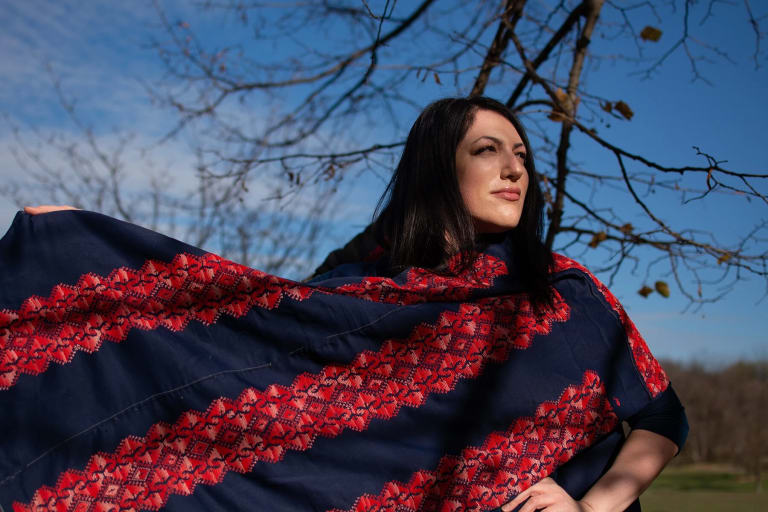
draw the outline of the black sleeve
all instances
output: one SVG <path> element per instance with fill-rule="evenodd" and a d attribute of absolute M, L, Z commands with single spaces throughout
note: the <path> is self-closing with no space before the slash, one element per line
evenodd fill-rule
<path fill-rule="evenodd" d="M 678 453 L 682 448 L 688 435 L 689 427 L 684 408 L 670 383 L 665 391 L 661 393 L 636 414 L 626 420 L 632 429 L 641 429 L 648 430 L 668 438 L 678 446 Z"/>
<path fill-rule="evenodd" d="M 328 254 L 323 262 L 308 279 L 313 279 L 332 270 L 338 266 L 347 263 L 354 263 L 363 261 L 379 246 L 373 234 L 372 223 L 362 232 L 357 235 L 342 248 L 337 249 Z"/>

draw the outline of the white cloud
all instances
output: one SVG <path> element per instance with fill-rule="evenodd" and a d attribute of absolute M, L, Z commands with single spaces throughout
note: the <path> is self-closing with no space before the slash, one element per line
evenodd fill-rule
<path fill-rule="evenodd" d="M 48 110 L 56 102 L 47 67 L 63 80 L 65 86 L 88 95 L 78 94 L 81 102 L 97 106 L 103 111 L 113 114 L 117 108 L 124 108 L 122 101 L 140 91 L 136 84 L 126 79 L 137 65 L 147 64 L 135 58 L 140 55 L 135 27 L 142 23 L 136 15 L 146 9 L 129 10 L 126 4 L 111 2 L 93 2 L 79 3 L 71 1 L 37 1 L 15 2 L 7 6 L 6 18 L 0 38 L 0 72 L 5 78 L 0 90 L 0 100 L 3 110 L 20 112 L 37 120 L 54 121 L 57 114 L 52 115 Z M 116 101 L 111 104 L 100 100 L 106 96 Z"/>
<path fill-rule="evenodd" d="M 12 123 L 24 130 L 31 126 L 45 134 L 58 133 L 83 147 L 83 136 L 66 116 L 55 93 L 47 67 L 60 79 L 65 96 L 75 100 L 78 114 L 96 133 L 100 144 L 113 148 L 115 139 L 130 133 L 135 137 L 124 159 L 132 188 L 138 189 L 146 183 L 146 162 L 153 161 L 175 185 L 175 194 L 194 182 L 190 179 L 196 162 L 190 148 L 198 144 L 193 132 L 157 148 L 155 144 L 177 121 L 175 113 L 151 104 L 138 78 L 150 82 L 160 77 L 163 72 L 152 50 L 143 49 L 153 36 L 164 37 L 152 2 L 147 0 L 125 4 L 103 0 L 91 2 L 33 0 L 13 3 L 6 11 L 3 30 L 0 34 L 0 71 L 6 80 L 0 85 L 0 110 L 8 115 Z M 365 225 L 382 186 L 377 180 L 350 176 L 343 185 L 343 211 L 334 210 L 335 216 L 353 220 L 353 224 Z M 276 107 L 274 102 L 267 104 L 253 103 L 246 108 L 235 105 L 224 112 L 257 134 Z M 327 150 L 329 146 L 341 148 L 360 147 L 344 131 L 329 130 L 306 145 L 305 151 Z M 196 27 L 206 25 L 213 16 L 193 12 L 196 7 L 184 2 L 164 1 L 170 22 L 180 19 L 192 19 Z M 18 167 L 9 154 L 9 145 L 13 144 L 5 129 L 0 126 L 0 181 L 19 177 Z M 250 181 L 250 199 L 257 201 L 269 195 L 282 178 L 275 178 L 273 173 L 261 173 Z M 298 200 L 289 208 L 300 215 L 306 201 Z M 47 161 L 61 160 L 54 150 L 46 153 Z M 151 148 L 148 158 L 139 154 L 140 148 Z M 15 207 L 3 200 L 6 206 L 4 211 L 15 212 Z"/>

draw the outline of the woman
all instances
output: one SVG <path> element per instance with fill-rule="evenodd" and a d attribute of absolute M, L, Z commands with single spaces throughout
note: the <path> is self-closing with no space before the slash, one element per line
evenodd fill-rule
<path fill-rule="evenodd" d="M 401 160 L 389 184 L 387 202 L 374 226 L 376 239 L 387 248 L 388 264 L 395 269 L 417 266 L 443 271 L 453 255 L 463 255 L 466 265 L 485 242 L 501 235 L 508 236 L 514 248 L 515 262 L 527 292 L 537 304 L 552 303 L 549 273 L 553 264 L 552 255 L 541 241 L 543 202 L 530 145 L 523 127 L 511 111 L 500 102 L 483 97 L 441 99 L 427 107 L 413 125 Z M 684 442 L 687 423 L 675 396 L 671 396 L 665 410 L 646 411 L 649 416 L 656 415 L 656 422 L 646 422 L 646 428 L 633 429 L 611 468 L 578 503 L 550 478 L 544 478 L 501 508 L 506 512 L 525 502 L 521 510 L 581 511 L 624 510 L 644 491 L 679 449 L 676 443 Z M 344 253 L 335 253 L 317 271 L 328 272 L 328 265 L 339 264 Z M 345 250 L 360 253 L 359 246 L 373 245 L 371 234 Z"/>
<path fill-rule="evenodd" d="M 353 276 L 363 276 L 365 300 L 381 300 L 382 294 L 407 281 L 408 293 L 417 294 L 426 286 L 438 301 L 442 289 L 471 282 L 470 292 L 459 291 L 447 300 L 465 300 L 492 308 L 473 322 L 498 324 L 507 302 L 492 302 L 498 294 L 515 296 L 515 315 L 529 307 L 539 338 L 527 337 L 515 346 L 519 352 L 490 358 L 502 366 L 483 370 L 495 379 L 519 378 L 513 385 L 500 386 L 489 405 L 500 410 L 508 406 L 497 398 L 507 396 L 512 406 L 502 419 L 481 421 L 486 435 L 490 425 L 504 425 L 517 416 L 507 432 L 530 449 L 536 447 L 540 463 L 530 470 L 530 459 L 521 467 L 515 443 L 505 445 L 503 456 L 514 459 L 506 473 L 493 472 L 489 475 L 510 474 L 506 494 L 480 498 L 467 494 L 457 507 L 486 509 L 494 502 L 504 510 L 590 511 L 639 509 L 636 499 L 675 454 L 684 441 L 687 428 L 684 412 L 661 370 L 611 295 L 575 263 L 550 253 L 541 242 L 543 204 L 530 146 L 522 125 L 504 105 L 486 98 L 444 99 L 427 106 L 412 127 L 402 157 L 383 199 L 384 205 L 373 227 L 343 250 L 329 256 L 313 283 L 327 291 L 349 293 L 356 285 Z M 593 408 L 585 426 L 563 430 L 537 418 L 526 424 L 515 411 L 531 409 L 527 403 L 544 404 L 536 387 L 547 388 L 551 382 L 570 382 L 571 374 L 600 383 L 599 412 Z M 447 494 L 430 498 L 431 488 L 419 507 L 436 508 L 452 498 Z M 383 256 L 370 263 L 345 263 L 356 260 L 377 246 L 384 247 Z M 472 418 L 462 418 L 454 407 L 448 418 L 463 425 L 474 425 Z M 489 260 L 495 265 L 492 278 L 477 277 Z M 621 418 L 633 425 L 629 436 L 622 442 Z M 559 353 L 535 351 L 544 346 L 543 335 Z M 27 213 L 42 213 L 58 207 L 26 208 Z M 535 443 L 540 436 L 549 436 L 550 444 Z M 410 489 L 406 502 L 413 504 L 414 489 Z M 451 436 L 461 438 L 463 433 L 448 429 Z M 535 414 L 548 414 L 541 404 Z M 474 404 L 467 411 L 483 411 Z M 450 329 L 463 329 L 461 321 Z M 528 381 L 531 390 L 520 389 Z M 420 297 L 411 301 L 418 308 Z M 370 299 L 372 288 L 379 294 Z M 468 477 L 455 476 L 461 483 Z"/>

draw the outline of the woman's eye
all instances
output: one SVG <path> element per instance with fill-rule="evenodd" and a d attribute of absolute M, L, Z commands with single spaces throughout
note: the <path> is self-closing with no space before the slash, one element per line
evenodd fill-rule
<path fill-rule="evenodd" d="M 479 154 L 488 151 L 495 152 L 496 150 L 495 146 L 491 145 L 487 145 L 478 149 L 475 154 Z"/>
<path fill-rule="evenodd" d="M 522 161 L 525 161 L 527 156 L 527 154 L 523 152 L 520 152 L 516 154 Z"/>

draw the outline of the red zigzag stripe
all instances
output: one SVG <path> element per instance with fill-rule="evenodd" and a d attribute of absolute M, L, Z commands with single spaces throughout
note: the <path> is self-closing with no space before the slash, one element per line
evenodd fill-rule
<path fill-rule="evenodd" d="M 555 272 L 561 271 L 572 268 L 578 269 L 590 277 L 611 307 L 618 315 L 625 330 L 635 363 L 651 396 L 655 397 L 666 389 L 669 384 L 669 379 L 659 363 L 652 354 L 643 338 L 617 298 L 611 293 L 605 285 L 601 282 L 582 265 L 562 255 L 555 254 Z"/>
<path fill-rule="evenodd" d="M 19 311 L 0 310 L 0 389 L 8 389 L 16 382 L 20 373 L 36 375 L 45 371 L 51 361 L 61 364 L 70 362 L 77 351 L 96 352 L 105 339 L 120 343 L 133 328 L 151 330 L 162 326 L 175 332 L 184 329 L 191 319 L 212 325 L 224 313 L 238 318 L 255 306 L 271 309 L 277 306 L 285 295 L 301 301 L 311 295 L 313 289 L 236 264 L 210 253 L 200 257 L 180 253 L 169 263 L 150 259 L 138 270 L 123 268 L 116 269 L 106 277 L 90 274 L 82 275 L 75 286 L 56 285 L 47 299 L 34 296 L 24 301 Z"/>
<path fill-rule="evenodd" d="M 133 328 L 148 330 L 164 327 L 173 331 L 183 330 L 192 319 L 211 326 L 223 313 L 238 319 L 254 307 L 272 309 L 278 306 L 285 295 L 301 302 L 315 291 L 355 296 L 368 300 L 396 303 L 412 303 L 430 300 L 464 300 L 474 288 L 490 286 L 493 277 L 507 272 L 503 261 L 484 255 L 477 259 L 473 268 L 456 277 L 439 276 L 423 270 L 412 270 L 405 285 L 398 285 L 388 278 L 368 278 L 357 284 L 331 289 L 316 288 L 276 277 L 235 263 L 213 254 L 198 256 L 179 254 L 169 263 L 150 259 L 138 270 L 123 268 L 116 269 L 106 277 L 90 274 L 82 275 L 76 285 L 56 285 L 48 298 L 34 296 L 24 301 L 19 311 L 0 310 L 0 390 L 12 388 L 21 373 L 36 375 L 43 373 L 52 361 L 61 365 L 71 362 L 76 352 L 95 353 L 106 339 L 121 343 Z"/>
<path fill-rule="evenodd" d="M 557 402 L 545 402 L 539 405 L 533 418 L 519 418 L 506 432 L 494 432 L 487 437 L 481 447 L 467 447 L 457 456 L 446 456 L 441 459 L 436 469 L 431 471 L 424 470 L 414 473 L 408 483 L 388 482 L 378 496 L 364 495 L 357 500 L 348 512 L 396 511 L 400 512 L 431 511 L 482 511 L 500 507 L 542 478 L 548 475 L 582 449 L 590 445 L 600 436 L 614 429 L 619 422 L 607 399 L 604 386 L 595 372 L 586 371 L 581 385 L 567 387 Z"/>
<path fill-rule="evenodd" d="M 485 299 L 473 304 L 462 304 L 457 312 L 443 312 L 434 325 L 418 325 L 407 340 L 387 340 L 377 352 L 366 351 L 360 354 L 348 365 L 331 365 L 316 374 L 301 374 L 289 388 L 272 384 L 265 391 L 248 388 L 235 400 L 221 398 L 213 402 L 206 412 L 189 411 L 172 424 L 156 423 L 143 438 L 127 437 L 113 453 L 98 453 L 91 458 L 83 471 L 68 470 L 60 476 L 54 489 L 46 486 L 36 491 L 29 505 L 14 503 L 16 512 L 36 510 L 77 511 L 82 505 L 92 510 L 106 510 L 116 506 L 120 510 L 156 510 L 165 504 L 170 494 L 190 495 L 199 482 L 216 484 L 230 471 L 247 472 L 259 461 L 274 462 L 281 460 L 287 450 L 308 450 L 317 436 L 334 437 L 347 429 L 364 430 L 373 418 L 393 418 L 402 406 L 419 407 L 431 393 L 447 393 L 460 379 L 477 377 L 486 362 L 504 360 L 513 348 L 527 348 L 535 335 L 549 332 L 553 323 L 567 320 L 570 308 L 559 298 L 544 319 L 535 315 L 523 296 Z"/>

